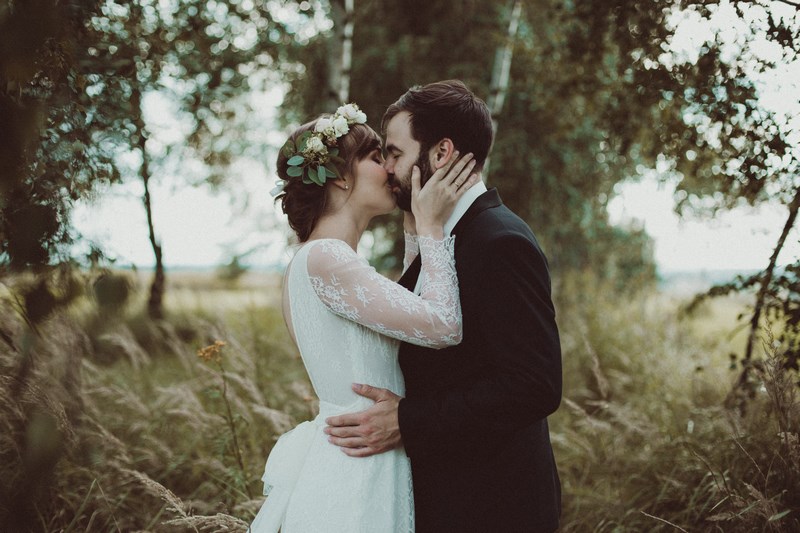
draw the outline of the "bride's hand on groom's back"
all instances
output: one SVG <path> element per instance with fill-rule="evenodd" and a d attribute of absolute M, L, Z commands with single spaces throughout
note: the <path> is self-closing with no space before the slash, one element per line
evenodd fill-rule
<path fill-rule="evenodd" d="M 414 166 L 412 170 L 412 194 L 411 209 L 416 220 L 417 234 L 424 236 L 429 236 L 438 239 L 443 237 L 442 227 L 453 211 L 457 202 L 465 192 L 479 179 L 478 174 L 471 174 L 476 163 L 471 152 L 460 158 L 456 151 L 448 163 L 434 172 L 424 186 L 420 185 L 421 175 L 418 167 Z"/>
<path fill-rule="evenodd" d="M 357 394 L 373 400 L 375 404 L 367 410 L 330 417 L 325 420 L 328 425 L 323 431 L 329 436 L 329 442 L 340 447 L 344 453 L 352 457 L 366 457 L 382 453 L 402 446 L 398 417 L 398 408 L 401 397 L 386 389 L 366 385 L 354 384 L 353 389 Z"/>

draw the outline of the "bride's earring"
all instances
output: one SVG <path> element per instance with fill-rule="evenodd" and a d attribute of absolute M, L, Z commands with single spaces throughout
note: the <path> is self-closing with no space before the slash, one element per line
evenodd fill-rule
<path fill-rule="evenodd" d="M 344 189 L 347 190 L 349 190 L 349 185 L 347 184 L 346 183 Z"/>

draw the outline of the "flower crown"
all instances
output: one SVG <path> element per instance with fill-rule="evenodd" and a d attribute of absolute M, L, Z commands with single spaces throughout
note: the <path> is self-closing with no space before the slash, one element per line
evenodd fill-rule
<path fill-rule="evenodd" d="M 287 175 L 291 177 L 301 177 L 304 184 L 314 184 L 322 186 L 328 178 L 341 177 L 334 163 L 343 163 L 344 161 L 339 155 L 339 151 L 336 147 L 337 139 L 347 134 L 352 124 L 364 124 L 367 120 L 366 114 L 360 110 L 356 104 L 350 103 L 338 108 L 332 116 L 318 119 L 313 132 L 309 131 L 304 132 L 297 138 L 296 142 L 290 138 L 281 149 L 282 154 L 288 158 L 288 163 Z M 280 189 L 273 196 L 277 195 L 286 183 L 284 180 L 279 180 L 276 189 Z"/>

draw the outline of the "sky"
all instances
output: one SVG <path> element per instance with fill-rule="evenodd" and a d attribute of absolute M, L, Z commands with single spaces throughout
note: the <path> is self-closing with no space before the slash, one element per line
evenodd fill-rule
<path fill-rule="evenodd" d="M 778 205 L 763 205 L 757 208 L 742 207 L 722 213 L 714 219 L 686 217 L 680 218 L 674 211 L 674 184 L 661 183 L 652 175 L 638 182 L 625 183 L 621 188 L 621 193 L 609 202 L 608 210 L 612 223 L 637 223 L 643 225 L 645 230 L 654 240 L 656 262 L 661 273 L 693 271 L 736 270 L 745 271 L 765 269 L 788 216 L 788 208 Z M 797 231 L 793 230 L 788 237 L 780 258 L 780 264 L 787 264 L 800 256 L 800 244 Z"/>
<path fill-rule="evenodd" d="M 243 160 L 232 167 L 229 182 L 237 191 L 236 199 L 223 192 L 214 194 L 205 189 L 178 185 L 179 179 L 155 183 L 152 189 L 154 217 L 157 233 L 162 242 L 166 267 L 214 267 L 230 260 L 233 253 L 251 252 L 244 262 L 262 266 L 286 263 L 292 254 L 285 244 L 289 230 L 284 217 L 276 212 L 269 194 L 275 179 L 260 162 Z M 674 180 L 651 171 L 639 179 L 622 182 L 608 207 L 611 222 L 621 224 L 641 224 L 654 240 L 656 262 L 660 272 L 764 269 L 787 217 L 786 207 L 778 205 L 764 205 L 758 208 L 741 207 L 712 219 L 679 218 L 673 211 Z M 98 243 L 121 266 L 150 267 L 153 261 L 143 205 L 141 184 L 135 182 L 99 192 L 97 201 L 77 203 L 73 213 L 73 224 L 82 236 Z M 798 62 L 759 75 L 763 105 L 793 118 L 800 131 L 800 66 Z M 731 8 L 722 8 L 709 24 L 691 16 L 676 21 L 678 28 L 671 46 L 674 52 L 690 58 L 714 27 L 723 29 L 723 38 L 736 42 L 737 29 Z M 168 104 L 153 97 L 146 110 L 155 129 L 174 130 L 168 118 Z M 280 91 L 255 96 L 253 104 L 267 121 L 274 117 L 281 100 Z M 785 263 L 800 257 L 800 236 L 793 230 L 779 263 Z M 265 141 L 274 146 L 281 145 L 282 132 L 273 131 Z M 776 52 L 764 44 L 758 51 L 766 57 Z M 775 2 L 775 10 L 779 12 L 794 8 Z"/>

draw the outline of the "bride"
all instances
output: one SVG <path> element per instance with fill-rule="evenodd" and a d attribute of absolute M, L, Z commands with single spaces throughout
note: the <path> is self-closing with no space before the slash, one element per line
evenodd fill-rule
<path fill-rule="evenodd" d="M 358 241 L 372 218 L 395 210 L 394 187 L 384 169 L 380 136 L 366 124 L 366 116 L 353 103 L 341 107 L 331 116 L 322 116 L 296 129 L 278 155 L 277 168 L 280 180 L 273 191 L 301 244 L 288 268 L 284 279 L 283 314 L 320 401 L 320 412 L 315 420 L 303 423 L 280 438 L 267 459 L 263 480 L 268 497 L 251 526 L 252 533 L 377 532 L 410 532 L 415 530 L 410 462 L 401 448 L 367 458 L 351 458 L 329 442 L 323 431 L 325 417 L 366 409 L 371 402 L 350 390 L 353 383 L 370 383 L 403 396 L 405 389 L 397 358 L 399 341 L 440 348 L 460 343 L 462 334 L 461 313 L 453 252 L 454 238 L 443 236 L 443 226 L 461 195 L 476 181 L 470 154 L 437 171 L 422 188 L 417 167 L 412 174 L 412 212 L 404 220 L 406 246 L 404 268 L 419 254 L 422 259 L 422 283 L 419 297 L 379 274 L 356 251 Z"/>

